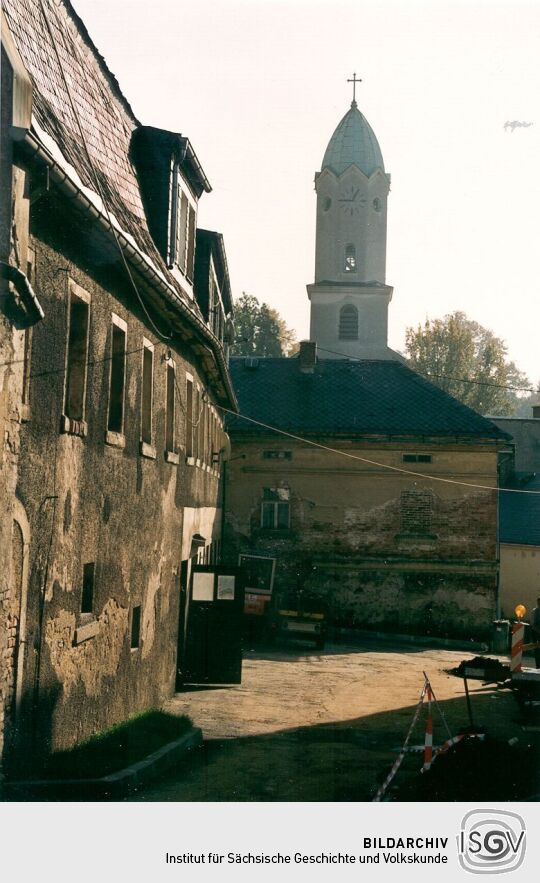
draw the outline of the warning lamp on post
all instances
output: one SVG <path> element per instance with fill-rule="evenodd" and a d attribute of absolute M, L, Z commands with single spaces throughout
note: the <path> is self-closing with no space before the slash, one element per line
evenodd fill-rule
<path fill-rule="evenodd" d="M 527 608 L 522 604 L 518 604 L 515 608 L 514 612 L 517 619 L 520 621 L 523 619 L 527 611 Z"/>

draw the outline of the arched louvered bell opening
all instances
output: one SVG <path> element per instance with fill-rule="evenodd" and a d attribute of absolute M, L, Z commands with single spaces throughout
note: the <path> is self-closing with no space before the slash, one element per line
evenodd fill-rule
<path fill-rule="evenodd" d="M 358 340 L 358 312 L 355 306 L 349 304 L 342 307 L 340 311 L 339 330 L 339 340 Z"/>

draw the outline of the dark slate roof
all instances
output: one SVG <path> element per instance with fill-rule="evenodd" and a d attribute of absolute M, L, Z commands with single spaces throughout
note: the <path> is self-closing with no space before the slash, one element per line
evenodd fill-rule
<path fill-rule="evenodd" d="M 273 426 L 298 433 L 337 434 L 372 434 L 487 438 L 504 440 L 510 437 L 492 423 L 398 361 L 339 360 L 323 359 L 318 361 L 314 373 L 301 373 L 298 358 L 264 358 L 256 359 L 232 358 L 230 365 L 233 382 L 238 399 L 240 413 Z M 234 434 L 258 431 L 256 426 L 248 421 L 232 417 L 228 426 Z M 249 367 L 251 361 L 257 367 Z"/>
<path fill-rule="evenodd" d="M 534 474 L 528 480 L 514 483 L 513 487 L 529 491 L 536 491 L 538 494 L 516 493 L 501 491 L 500 498 L 499 518 L 500 542 L 504 543 L 540 546 L 540 475 Z"/>
<path fill-rule="evenodd" d="M 68 0 L 43 0 L 49 25 L 45 21 L 40 0 L 2 0 L 2 6 L 14 42 L 33 84 L 32 116 L 36 137 L 43 141 L 37 126 L 54 142 L 63 158 L 89 190 L 96 192 L 95 179 L 71 104 L 57 56 L 57 51 L 70 88 L 70 92 L 80 121 L 84 139 L 109 209 L 124 231 L 132 237 L 138 247 L 159 269 L 170 285 L 180 291 L 149 231 L 137 173 L 132 161 L 131 144 L 133 134 L 140 124 L 114 76 L 92 41 L 84 24 Z M 181 136 L 168 133 L 178 140 Z M 54 36 L 54 45 L 48 28 Z"/>

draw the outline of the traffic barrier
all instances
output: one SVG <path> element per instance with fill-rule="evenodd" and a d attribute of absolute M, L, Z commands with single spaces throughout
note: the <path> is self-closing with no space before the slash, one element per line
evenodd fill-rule
<path fill-rule="evenodd" d="M 522 671 L 522 662 L 524 643 L 524 637 L 525 627 L 524 622 L 513 622 L 512 631 L 511 656 L 510 665 L 510 670 L 512 674 Z"/>

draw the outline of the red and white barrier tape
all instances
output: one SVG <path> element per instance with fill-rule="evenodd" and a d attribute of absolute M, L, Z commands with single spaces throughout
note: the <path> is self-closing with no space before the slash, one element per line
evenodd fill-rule
<path fill-rule="evenodd" d="M 417 721 L 424 701 L 425 695 L 430 683 L 426 680 L 423 687 L 414 715 L 401 751 L 394 763 L 388 775 L 385 780 L 379 788 L 372 802 L 380 802 L 389 785 L 393 779 L 403 760 L 415 725 Z"/>

